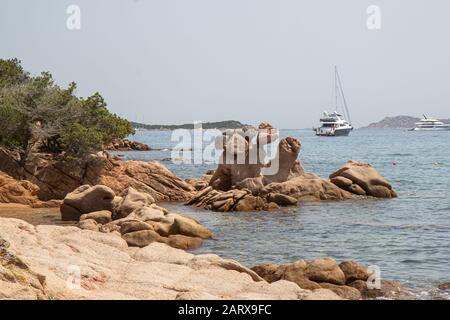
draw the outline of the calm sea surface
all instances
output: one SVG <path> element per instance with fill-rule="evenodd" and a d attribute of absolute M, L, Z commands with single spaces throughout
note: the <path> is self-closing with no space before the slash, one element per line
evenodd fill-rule
<path fill-rule="evenodd" d="M 316 137 L 311 130 L 282 130 L 280 135 L 297 137 L 303 143 L 299 158 L 307 171 L 313 172 L 325 178 L 349 159 L 359 160 L 371 163 L 384 176 L 390 181 L 399 195 L 398 199 L 311 203 L 290 210 L 275 212 L 219 213 L 195 209 L 176 204 L 165 204 L 172 210 L 194 216 L 215 233 L 218 240 L 208 241 L 195 253 L 216 253 L 222 256 L 235 259 L 248 266 L 265 262 L 286 263 L 302 258 L 308 259 L 330 256 L 338 260 L 353 259 L 368 265 L 376 265 L 380 268 L 382 278 L 398 280 L 412 287 L 425 289 L 450 280 L 450 132 L 409 132 L 405 130 L 377 130 L 362 129 L 353 131 L 349 137 Z M 171 131 L 139 131 L 131 139 L 147 143 L 161 151 L 137 152 L 121 152 L 127 159 L 162 160 L 171 156 L 170 149 L 179 142 L 171 142 Z M 196 177 L 216 166 L 210 163 L 198 165 L 176 164 L 166 160 L 164 164 L 182 178 Z"/>

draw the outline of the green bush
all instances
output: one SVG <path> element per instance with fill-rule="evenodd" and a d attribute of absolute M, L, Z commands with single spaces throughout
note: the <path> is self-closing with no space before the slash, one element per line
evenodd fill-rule
<path fill-rule="evenodd" d="M 0 144 L 9 147 L 21 148 L 27 154 L 37 149 L 47 152 L 59 153 L 64 152 L 70 156 L 82 157 L 90 153 L 103 149 L 104 145 L 118 138 L 124 138 L 134 132 L 130 123 L 116 115 L 109 112 L 106 103 L 101 95 L 97 93 L 87 98 L 80 98 L 75 96 L 76 84 L 72 83 L 65 89 L 55 84 L 50 73 L 44 72 L 34 77 L 24 71 L 17 59 L 0 60 Z"/>

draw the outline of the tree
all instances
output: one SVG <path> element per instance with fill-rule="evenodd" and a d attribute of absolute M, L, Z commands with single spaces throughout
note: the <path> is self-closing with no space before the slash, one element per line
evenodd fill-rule
<path fill-rule="evenodd" d="M 25 158 L 32 152 L 38 151 L 56 153 L 64 153 L 72 156 L 81 157 L 93 152 L 101 150 L 104 145 L 115 139 L 124 138 L 134 132 L 131 123 L 108 111 L 106 102 L 98 92 L 87 98 L 80 98 L 75 96 L 76 84 L 72 83 L 65 89 L 55 84 L 50 72 L 43 72 L 37 76 L 33 77 L 22 69 L 19 59 L 10 60 L 0 60 L 0 115 L 3 119 L 0 123 L 0 144 L 9 147 L 19 148 L 25 154 Z"/>

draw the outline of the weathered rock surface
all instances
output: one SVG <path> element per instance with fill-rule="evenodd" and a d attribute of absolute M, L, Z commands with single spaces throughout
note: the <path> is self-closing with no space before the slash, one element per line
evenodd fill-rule
<path fill-rule="evenodd" d="M 100 224 L 106 224 L 112 221 L 112 212 L 107 210 L 102 210 L 100 211 L 96 211 L 80 216 L 80 221 L 92 219 L 93 220 Z"/>
<path fill-rule="evenodd" d="M 144 143 L 142 143 L 135 141 L 131 141 L 127 139 L 117 139 L 112 142 L 112 143 L 108 145 L 105 149 L 111 151 L 147 151 L 151 150 L 150 146 Z"/>
<path fill-rule="evenodd" d="M 221 212 L 238 211 L 256 211 L 264 209 L 265 205 L 265 202 L 263 198 L 257 196 L 253 196 L 250 190 L 246 189 L 241 190 L 235 189 L 226 192 L 215 190 L 210 186 L 201 191 L 186 203 L 186 205 L 194 205 L 215 211 Z"/>
<path fill-rule="evenodd" d="M 305 174 L 305 175 L 293 178 L 285 182 L 279 183 L 272 183 L 261 189 L 260 194 L 263 196 L 273 193 L 283 194 L 296 199 L 301 202 L 328 200 L 344 200 L 349 199 L 353 196 L 348 192 L 343 190 L 330 182 L 312 174 Z"/>
<path fill-rule="evenodd" d="M 140 192 L 148 194 L 157 202 L 166 201 L 185 201 L 191 198 L 193 194 L 194 188 L 178 177 L 161 164 L 157 162 L 127 161 L 114 160 L 109 162 L 112 164 L 111 170 L 104 171 L 96 178 L 92 178 L 94 184 L 101 184 L 110 187 L 115 193 L 119 195 L 125 190 L 131 187 Z"/>
<path fill-rule="evenodd" d="M 356 281 L 349 283 L 348 286 L 353 287 L 360 291 L 363 299 L 380 299 L 378 298 L 397 300 L 414 300 L 415 298 L 409 289 L 404 287 L 398 282 L 390 280 L 380 280 L 380 289 L 369 289 L 366 281 L 356 280 Z"/>
<path fill-rule="evenodd" d="M 320 289 L 312 291 L 300 289 L 295 283 L 281 280 L 269 284 L 250 270 L 232 260 L 226 260 L 214 255 L 194 255 L 161 243 L 154 243 L 142 248 L 130 248 L 121 237 L 114 234 L 89 231 L 77 228 L 45 225 L 35 227 L 21 220 L 0 218 L 0 298 L 11 299 L 201 299 L 339 299 L 337 295 L 330 290 Z"/>
<path fill-rule="evenodd" d="M 33 207 L 52 207 L 57 206 L 61 203 L 56 200 L 46 201 L 42 201 L 38 198 L 38 194 L 40 189 L 38 186 L 31 182 L 26 180 L 17 180 L 5 173 L 0 171 L 0 203 L 16 203 L 26 205 Z"/>
<path fill-rule="evenodd" d="M 340 262 L 339 267 L 343 272 L 345 276 L 345 283 L 349 284 L 350 283 L 357 280 L 367 281 L 370 276 L 371 275 L 366 267 L 354 261 L 345 261 L 341 263 Z"/>
<path fill-rule="evenodd" d="M 376 169 L 375 169 L 369 164 L 356 161 L 350 160 L 340 169 L 330 175 L 331 182 L 343 189 L 349 192 L 359 195 L 364 195 L 381 198 L 392 198 L 397 196 L 396 192 L 395 192 L 389 182 L 380 175 Z"/>
<path fill-rule="evenodd" d="M 206 228 L 194 219 L 177 214 L 170 213 L 165 209 L 154 204 L 154 200 L 150 195 L 137 191 L 130 186 L 121 197 L 116 197 L 114 191 L 103 185 L 90 186 L 85 184 L 68 194 L 61 205 L 61 220 L 80 220 L 78 226 L 82 229 L 107 233 L 117 233 L 131 246 L 144 247 L 154 242 L 161 242 L 177 248 L 186 249 L 191 249 L 199 247 L 205 239 L 213 238 L 213 234 Z"/>
<path fill-rule="evenodd" d="M 41 153 L 32 153 L 26 160 L 21 159 L 21 155 L 17 152 L 0 147 L 0 181 L 4 177 L 5 181 L 1 184 L 4 191 L 0 200 L 4 202 L 18 201 L 25 204 L 40 204 L 44 201 L 63 198 L 75 189 L 85 184 L 94 185 L 101 184 L 110 188 L 118 195 L 131 187 L 138 191 L 149 194 L 156 201 L 186 201 L 192 197 L 194 188 L 183 180 L 179 178 L 159 162 L 124 161 L 110 157 L 108 153 L 102 152 L 82 160 L 71 160 L 63 159 L 62 155 L 56 155 Z M 3 174 L 9 175 L 12 179 L 8 179 Z M 18 193 L 24 195 L 19 197 Z"/>
<path fill-rule="evenodd" d="M 92 186 L 88 185 L 83 185 L 66 195 L 61 206 L 61 216 L 62 220 L 80 220 L 81 215 L 103 210 L 112 211 L 113 209 L 113 201 L 115 194 L 111 188 L 101 185 Z"/>
<path fill-rule="evenodd" d="M 307 173 L 297 158 L 301 148 L 301 144 L 299 140 L 289 137 L 280 140 L 275 158 L 269 162 L 265 162 L 265 154 L 263 146 L 272 143 L 278 136 L 275 130 L 270 124 L 262 123 L 254 137 L 236 131 L 230 136 L 224 136 L 222 143 L 215 147 L 223 149 L 220 163 L 212 175 L 206 175 L 201 178 L 188 180 L 190 184 L 199 192 L 186 203 L 215 211 L 250 211 L 273 208 L 275 204 L 279 206 L 296 205 L 298 201 L 343 200 L 350 199 L 356 196 L 369 196 L 390 198 L 396 195 L 389 183 L 370 165 L 354 161 L 350 161 L 342 168 L 330 176 L 331 181 L 323 179 L 311 173 Z"/>
<path fill-rule="evenodd" d="M 353 300 L 383 298 L 397 299 L 410 298 L 412 297 L 408 290 L 396 282 L 387 280 L 381 280 L 381 289 L 368 289 L 367 282 L 370 275 L 366 267 L 353 261 L 345 261 L 338 265 L 334 259 L 328 258 L 323 258 L 309 261 L 303 260 L 299 260 L 293 263 L 279 265 L 275 264 L 262 264 L 251 268 L 256 273 L 270 283 L 281 280 L 281 279 L 294 282 L 303 289 L 308 289 L 312 290 L 320 288 L 328 289 L 334 292 L 343 299 Z"/>

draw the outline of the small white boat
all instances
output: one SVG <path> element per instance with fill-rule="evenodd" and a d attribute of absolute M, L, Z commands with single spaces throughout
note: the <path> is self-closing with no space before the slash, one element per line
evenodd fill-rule
<path fill-rule="evenodd" d="M 342 85 L 337 68 L 335 67 L 335 111 L 332 113 L 324 112 L 322 117 L 320 120 L 321 126 L 317 128 L 313 128 L 317 136 L 347 136 L 353 129 L 351 123 L 350 116 L 343 90 Z M 342 102 L 343 102 L 342 113 L 338 113 L 338 101 L 339 93 L 341 94 Z M 345 120 L 348 119 L 349 121 Z"/>
<path fill-rule="evenodd" d="M 429 118 L 424 115 L 422 116 L 425 117 L 415 124 L 415 128 L 411 129 L 411 131 L 445 131 L 450 130 L 450 124 L 445 124 L 437 119 Z"/>

